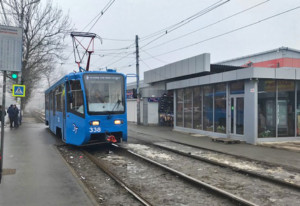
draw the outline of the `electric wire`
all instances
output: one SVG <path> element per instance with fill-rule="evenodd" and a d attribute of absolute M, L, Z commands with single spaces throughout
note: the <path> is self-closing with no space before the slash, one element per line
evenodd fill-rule
<path fill-rule="evenodd" d="M 110 41 L 122 41 L 131 42 L 134 40 L 130 39 L 121 39 L 107 38 L 102 38 L 102 39 Z"/>
<path fill-rule="evenodd" d="M 221 37 L 234 32 L 247 28 L 252 26 L 263 22 L 276 17 L 284 14 L 295 10 L 300 8 L 300 6 L 298 6 L 293 8 L 276 14 L 260 20 L 250 24 L 237 28 L 221 34 L 205 39 L 195 43 L 178 48 L 158 55 L 153 56 L 156 57 L 161 56 L 178 51 L 183 49 L 197 45 L 214 39 Z M 148 59 L 150 59 L 149 57 Z"/>
<path fill-rule="evenodd" d="M 102 58 L 109 57 L 123 57 L 123 55 L 114 55 L 110 54 L 112 55 L 103 54 L 99 54 L 95 53 L 97 54 L 93 54 L 96 55 Z M 136 57 L 132 57 L 128 56 L 128 57 L 125 58 L 134 58 Z"/>
<path fill-rule="evenodd" d="M 152 68 L 142 59 L 140 59 L 143 64 L 147 66 L 145 67 L 149 67 L 147 68 L 151 70 L 154 68 Z"/>
<path fill-rule="evenodd" d="M 90 28 L 88 31 L 89 33 L 95 25 L 96 25 L 99 20 L 104 14 L 111 6 L 115 1 L 116 0 L 110 0 L 102 10 L 99 14 L 98 18 L 97 19 L 94 23 Z"/>
<path fill-rule="evenodd" d="M 140 49 L 141 51 L 145 53 L 152 58 L 162 63 L 167 63 L 167 62 L 160 59 L 156 57 L 155 57 L 148 52 L 142 49 Z"/>
<path fill-rule="evenodd" d="M 112 65 L 122 60 L 123 59 L 124 59 L 130 55 L 136 53 L 134 52 L 132 53 L 130 53 L 122 57 L 111 63 L 107 64 L 106 63 L 107 67 Z"/>
<path fill-rule="evenodd" d="M 145 49 L 148 50 L 159 47 L 163 45 L 167 44 L 171 42 L 182 38 L 197 32 L 203 30 L 220 23 L 224 21 L 229 19 L 246 12 L 264 4 L 270 1 L 271 0 L 267 0 L 260 3 L 254 5 L 248 8 L 233 14 L 224 18 L 214 22 L 205 26 L 195 30 L 187 33 L 183 35 L 177 37 L 170 40 L 156 45 L 152 47 Z"/>
<path fill-rule="evenodd" d="M 172 31 L 176 30 L 190 22 L 204 15 L 229 2 L 230 0 L 225 1 L 227 2 L 221 2 L 220 4 L 216 4 L 220 2 L 218 2 L 211 6 L 197 13 L 197 16 L 195 16 L 191 18 L 188 19 L 188 21 L 184 20 L 180 24 L 175 26 L 175 27 L 168 30 L 166 30 L 159 36 L 149 42 L 148 42 L 141 47 L 142 48 L 143 48 L 156 41 L 166 35 L 172 32 Z"/>
<path fill-rule="evenodd" d="M 221 0 L 211 5 L 205 9 L 200 11 L 193 15 L 185 19 L 180 22 L 166 28 L 170 30 L 170 32 L 175 30 L 186 24 L 195 19 L 201 16 L 210 11 L 215 9 L 220 6 L 230 1 L 231 0 L 226 0 L 224 3 L 224 0 Z M 130 55 L 127 54 L 119 59 L 111 63 L 106 64 L 107 66 L 112 65 L 120 61 Z M 165 29 L 161 30 L 149 35 L 144 39 L 151 38 L 153 34 L 155 35 L 155 33 L 166 32 L 166 30 Z M 119 48 L 123 50 L 125 49 L 128 49 L 134 46 L 134 43 L 124 48 Z M 156 39 L 151 41 L 152 42 L 147 43 L 147 45 L 151 43 L 159 38 L 161 38 L 161 36 Z M 151 54 L 147 54 L 153 58 L 155 58 Z M 157 58 L 156 59 L 159 61 L 162 61 Z M 142 47 L 139 48 L 142 49 L 145 45 Z M 112 51 L 114 50 L 113 48 Z M 163 35 L 165 35 L 164 33 Z"/>
<path fill-rule="evenodd" d="M 116 0 L 110 0 L 101 11 L 100 13 L 96 15 L 96 17 L 91 20 L 82 30 L 83 32 L 97 17 L 97 19 L 88 31 L 89 33 L 91 30 L 96 24 L 99 20 L 110 7 L 115 1 Z M 68 55 L 67 59 L 69 59 L 73 52 L 72 52 Z"/>
<path fill-rule="evenodd" d="M 205 9 L 200 11 L 193 15 L 177 23 L 160 30 L 143 37 L 141 37 L 141 39 L 146 40 L 148 39 L 156 36 L 167 31 L 168 30 L 180 25 L 193 18 L 197 17 L 197 15 L 202 14 L 202 12 L 211 7 L 214 6 L 219 3 L 223 1 L 224 0 L 221 0 L 211 5 Z M 231 0 L 227 0 L 226 2 L 230 1 Z"/>
<path fill-rule="evenodd" d="M 170 29 L 171 29 L 170 32 L 175 30 L 186 24 L 195 19 L 216 8 L 230 1 L 230 0 L 223 2 L 225 0 L 221 0 L 213 4 L 207 8 L 198 12 L 195 14 L 185 19 L 180 22 L 169 27 L 167 28 Z M 114 51 L 123 50 L 127 50 L 134 46 L 134 43 L 126 47 L 114 49 L 107 49 L 104 51 Z M 127 53 L 126 55 L 115 61 L 111 63 L 107 64 L 108 65 L 112 65 L 129 56 Z M 147 44 L 147 45 L 151 43 L 158 39 L 156 39 L 152 41 L 148 43 Z M 149 34 L 147 38 L 149 38 L 152 36 L 150 35 Z M 95 25 L 99 18 L 96 21 L 93 26 Z M 117 39 L 113 39 L 111 40 L 116 40 L 117 42 Z M 162 30 L 160 31 L 166 31 L 164 30 L 166 29 Z M 109 2 L 113 3 L 112 1 Z M 110 3 L 109 7 L 111 5 Z M 124 40 L 119 40 L 122 41 Z M 121 51 L 120 54 L 122 53 Z M 162 60 L 157 60 L 160 61 Z M 99 17 L 101 17 L 100 15 Z M 160 36 L 159 38 L 161 38 Z M 118 56 L 118 53 L 117 54 Z"/>

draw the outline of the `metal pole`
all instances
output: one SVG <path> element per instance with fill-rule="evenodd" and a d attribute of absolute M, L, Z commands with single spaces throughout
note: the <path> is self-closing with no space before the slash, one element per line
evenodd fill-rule
<path fill-rule="evenodd" d="M 0 183 L 1 183 L 3 167 L 3 158 L 4 142 L 4 124 L 5 108 L 5 101 L 6 85 L 6 78 L 7 72 L 5 71 L 3 71 L 3 86 L 2 103 L 2 107 L 1 124 L 1 146 L 0 150 L 1 148 L 0 165 Z"/>
<path fill-rule="evenodd" d="M 137 124 L 139 125 L 141 124 L 140 119 L 140 99 L 139 82 L 139 50 L 138 39 L 138 35 L 136 35 L 135 44 L 136 42 L 136 67 L 137 83 Z"/>

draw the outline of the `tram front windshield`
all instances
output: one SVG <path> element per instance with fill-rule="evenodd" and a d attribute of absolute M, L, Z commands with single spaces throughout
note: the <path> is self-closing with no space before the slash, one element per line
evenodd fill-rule
<path fill-rule="evenodd" d="M 90 73 L 92 74 L 84 74 L 84 81 L 87 103 L 88 113 L 93 114 L 119 114 L 124 113 L 125 106 L 124 97 L 124 76 L 117 74 L 96 74 Z"/>

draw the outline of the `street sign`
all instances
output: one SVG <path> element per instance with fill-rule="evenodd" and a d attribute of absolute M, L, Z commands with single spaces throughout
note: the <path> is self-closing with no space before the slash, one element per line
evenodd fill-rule
<path fill-rule="evenodd" d="M 12 96 L 17 97 L 25 97 L 25 85 L 18 85 L 14 84 L 12 90 Z"/>
<path fill-rule="evenodd" d="M 22 58 L 22 28 L 16 27 L 6 26 L 0 25 L 0 71 L 16 71 L 20 72 L 21 70 Z"/>

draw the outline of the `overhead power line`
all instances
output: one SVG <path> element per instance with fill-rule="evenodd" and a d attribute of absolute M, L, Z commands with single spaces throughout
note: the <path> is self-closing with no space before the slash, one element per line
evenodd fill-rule
<path fill-rule="evenodd" d="M 103 40 L 116 41 L 128 41 L 126 42 L 130 41 L 131 42 L 135 40 L 131 39 L 120 39 L 106 38 L 102 38 Z"/>
<path fill-rule="evenodd" d="M 156 57 L 155 57 L 146 51 L 142 49 L 140 50 L 145 53 L 152 58 L 157 60 L 158 61 L 162 63 L 168 63 L 164 61 L 160 59 L 159 59 Z"/>
<path fill-rule="evenodd" d="M 205 9 L 200 11 L 195 14 L 194 14 L 191 16 L 177 23 L 160 30 L 145 36 L 141 37 L 141 39 L 145 40 L 149 38 L 151 38 L 160 34 L 181 24 L 184 23 L 194 17 L 200 14 L 202 14 L 202 12 L 211 7 L 223 1 L 224 0 L 221 0 L 211 5 Z"/>
<path fill-rule="evenodd" d="M 276 14 L 260 20 L 250 24 L 237 28 L 221 34 L 211 37 L 195 43 L 176 49 L 157 55 L 153 56 L 156 57 L 161 56 L 178 51 L 183 49 L 197 45 L 211 40 L 214 39 L 218 38 L 237 31 L 250 27 L 268 20 L 284 14 L 298 9 L 300 8 L 300 6 L 298 6 L 293 8 Z"/>
<path fill-rule="evenodd" d="M 100 12 L 81 30 L 84 31 L 93 21 L 94 23 L 90 28 L 88 31 L 88 32 L 91 31 L 91 30 L 99 20 L 110 7 L 115 1 L 116 0 L 110 0 Z"/>
<path fill-rule="evenodd" d="M 94 23 L 90 28 L 88 31 L 89 33 L 91 30 L 96 24 L 99 20 L 110 7 L 115 1 L 116 0 L 110 0 L 105 6 L 96 16 L 96 17 L 95 17 L 81 30 L 83 31 L 97 18 L 97 19 Z M 67 59 L 69 59 L 73 52 L 72 52 L 68 55 Z"/>
<path fill-rule="evenodd" d="M 113 62 L 107 64 L 106 63 L 107 67 L 112 65 L 122 60 L 123 59 L 124 59 L 130 55 L 134 54 L 136 52 L 131 52 L 133 53 L 130 53 L 124 56 Z"/>
<path fill-rule="evenodd" d="M 185 19 L 180 22 L 173 25 L 167 28 L 154 33 L 143 38 L 141 38 L 143 42 L 145 40 L 156 36 L 159 35 L 159 36 L 142 46 L 141 48 L 143 48 L 157 40 L 175 30 L 176 30 L 190 22 L 204 15 L 217 8 L 230 1 L 230 0 L 225 1 L 221 0 L 200 11 L 193 15 Z"/>
<path fill-rule="evenodd" d="M 203 12 L 207 10 L 214 9 L 214 6 L 219 6 L 229 1 L 231 0 L 226 0 L 224 3 L 224 0 L 221 0 L 213 4 L 207 8 L 198 12 L 195 14 L 185 19 L 180 22 L 169 27 L 166 28 L 172 31 L 188 23 L 196 18 L 197 18 L 203 15 Z M 126 47 L 119 48 L 113 49 L 105 49 L 101 51 L 114 51 L 127 50 L 134 47 L 135 44 L 133 43 Z M 126 55 L 122 57 L 114 62 L 107 65 L 111 65 L 117 62 L 118 62 L 124 58 L 125 58 L 129 55 L 126 54 Z M 127 41 L 129 40 L 117 39 L 108 39 L 107 37 L 107 40 L 122 41 Z M 166 32 L 165 28 L 162 30 L 158 31 L 160 32 Z M 154 34 L 149 34 L 147 38 L 149 38 Z M 116 53 L 116 55 L 124 53 L 121 51 L 120 53 Z M 160 34 L 159 32 L 158 34 Z M 221 1 L 221 4 L 220 3 Z"/>
<path fill-rule="evenodd" d="M 121 60 L 125 58 L 130 55 L 136 53 L 133 51 L 129 51 L 129 49 L 133 47 L 134 45 L 135 47 L 135 43 L 133 43 L 126 47 L 127 51 L 126 52 L 122 51 L 118 53 L 115 54 L 118 55 L 123 53 L 126 54 L 126 55 L 120 58 L 114 62 L 112 63 L 107 63 L 103 65 L 107 65 L 108 66 L 120 61 Z M 114 56 L 111 60 L 115 59 Z"/>
<path fill-rule="evenodd" d="M 183 35 L 177 37 L 170 40 L 156 45 L 152 47 L 146 49 L 149 50 L 167 44 L 171 42 L 187 36 L 197 32 L 203 30 L 220 23 L 224 21 L 239 15 L 253 9 L 266 3 L 270 1 L 271 0 L 267 0 L 260 3 L 254 5 L 248 8 L 233 14 L 222 19 L 214 22 L 205 26 L 195 30 L 187 33 Z"/>
<path fill-rule="evenodd" d="M 154 68 L 151 68 L 143 59 L 139 59 L 143 62 L 144 66 L 145 64 L 147 68 L 148 66 L 148 69 L 152 70 Z"/>

